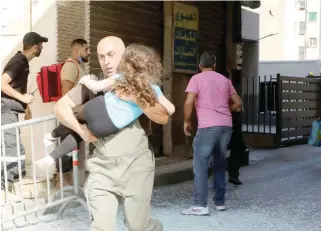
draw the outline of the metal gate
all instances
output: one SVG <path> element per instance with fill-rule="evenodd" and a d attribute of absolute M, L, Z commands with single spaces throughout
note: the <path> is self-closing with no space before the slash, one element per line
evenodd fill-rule
<path fill-rule="evenodd" d="M 320 119 L 321 111 L 321 78 L 308 78 L 282 76 L 278 74 L 277 76 L 249 77 L 243 78 L 243 100 L 244 110 L 243 131 L 248 137 L 251 133 L 251 140 L 264 135 L 264 140 L 271 136 L 274 143 L 272 146 L 279 147 L 279 146 L 306 143 L 311 131 L 312 122 Z M 265 142 L 262 138 L 259 142 Z"/>
<path fill-rule="evenodd" d="M 294 77 L 278 76 L 280 87 L 280 114 L 278 123 L 278 127 L 281 141 L 279 142 L 283 145 L 306 143 L 310 134 L 312 122 L 320 119 L 321 99 L 321 80 L 316 78 L 306 78 Z"/>

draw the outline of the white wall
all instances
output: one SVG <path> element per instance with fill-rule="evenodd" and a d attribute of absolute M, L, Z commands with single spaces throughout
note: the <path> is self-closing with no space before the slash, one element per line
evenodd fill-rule
<path fill-rule="evenodd" d="M 243 48 L 243 52 L 242 56 L 243 60 L 242 69 L 242 74 L 244 77 L 257 76 L 258 74 L 259 52 L 259 42 L 258 42 L 260 34 L 259 28 L 260 20 L 259 14 L 249 10 L 242 8 L 242 28 Z"/>
<path fill-rule="evenodd" d="M 56 33 L 57 23 L 56 0 L 50 0 L 40 1 L 33 0 L 32 9 L 32 31 L 36 32 L 43 36 L 48 37 L 49 42 L 43 44 L 43 50 L 40 57 L 33 59 L 30 63 L 30 73 L 28 83 L 28 92 L 35 90 L 37 86 L 35 77 L 41 66 L 53 64 L 57 62 L 57 42 Z M 21 30 L 19 34 L 8 36 L 1 36 L 1 53 L 2 55 L 1 60 L 2 68 L 17 51 L 22 49 L 22 39 L 25 33 L 30 31 L 30 21 L 24 25 L 24 30 Z M 44 134 L 44 124 L 33 125 L 33 135 L 36 160 L 45 155 L 45 150 L 42 142 L 42 138 Z M 42 103 L 38 90 L 35 95 L 37 100 L 31 105 L 31 110 L 34 118 L 52 114 L 52 103 Z M 31 158 L 30 131 L 27 127 L 21 130 L 22 141 L 26 150 L 27 163 L 30 163 Z M 26 18 L 30 20 L 30 5 L 28 4 L 29 0 L 19 0 L 19 2 L 24 1 L 25 4 L 23 5 Z M 55 122 L 49 122 L 46 127 L 47 132 L 53 129 L 55 126 Z M 23 119 L 23 115 L 19 118 Z M 51 151 L 53 147 L 48 150 Z M 18 6 L 22 8 L 22 5 Z"/>

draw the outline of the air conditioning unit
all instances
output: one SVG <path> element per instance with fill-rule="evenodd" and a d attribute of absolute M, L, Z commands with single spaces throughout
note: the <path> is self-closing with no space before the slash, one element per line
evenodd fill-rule
<path fill-rule="evenodd" d="M 241 1 L 241 5 L 245 7 L 248 7 L 252 9 L 256 9 L 260 7 L 261 3 L 261 1 Z"/>

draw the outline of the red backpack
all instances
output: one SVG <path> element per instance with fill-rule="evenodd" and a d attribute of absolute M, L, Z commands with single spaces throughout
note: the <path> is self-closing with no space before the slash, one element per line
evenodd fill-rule
<path fill-rule="evenodd" d="M 61 78 L 60 73 L 63 66 L 66 62 L 70 62 L 74 63 L 73 61 L 69 60 L 65 62 L 56 64 L 53 64 L 49 66 L 45 66 L 41 67 L 40 72 L 37 73 L 36 79 L 39 91 L 43 101 L 43 103 L 52 102 L 58 101 L 61 98 L 62 94 Z M 79 74 L 79 69 L 78 71 L 78 76 Z"/>

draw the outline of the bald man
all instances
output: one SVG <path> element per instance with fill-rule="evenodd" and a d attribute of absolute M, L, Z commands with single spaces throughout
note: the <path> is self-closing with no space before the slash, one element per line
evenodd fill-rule
<path fill-rule="evenodd" d="M 162 231 L 162 225 L 160 221 L 151 219 L 151 207 L 150 203 L 154 181 L 155 165 L 155 160 L 152 152 L 149 148 L 147 135 L 145 131 L 149 130 L 150 122 L 141 123 L 147 125 L 144 130 L 138 120 L 111 136 L 95 138 L 85 125 L 80 125 L 73 113 L 72 109 L 87 102 L 88 89 L 81 85 L 77 85 L 58 101 L 54 108 L 54 112 L 61 123 L 78 133 L 86 142 L 94 142 L 96 147 L 92 158 L 88 160 L 87 164 L 89 172 L 89 176 L 86 183 L 85 189 L 88 205 L 92 216 L 91 231 L 116 231 L 116 216 L 119 203 L 123 201 L 124 205 L 125 225 L 128 231 Z M 110 36 L 105 38 L 100 41 L 97 47 L 97 52 L 100 65 L 103 72 L 97 77 L 101 78 L 107 78 L 112 76 L 117 72 L 125 47 L 123 41 L 119 38 Z M 168 120 L 168 115 L 165 109 L 158 103 L 153 107 L 149 107 L 143 108 L 144 114 L 150 119 L 159 124 L 165 124 Z M 125 96 L 122 100 L 127 100 Z"/>

